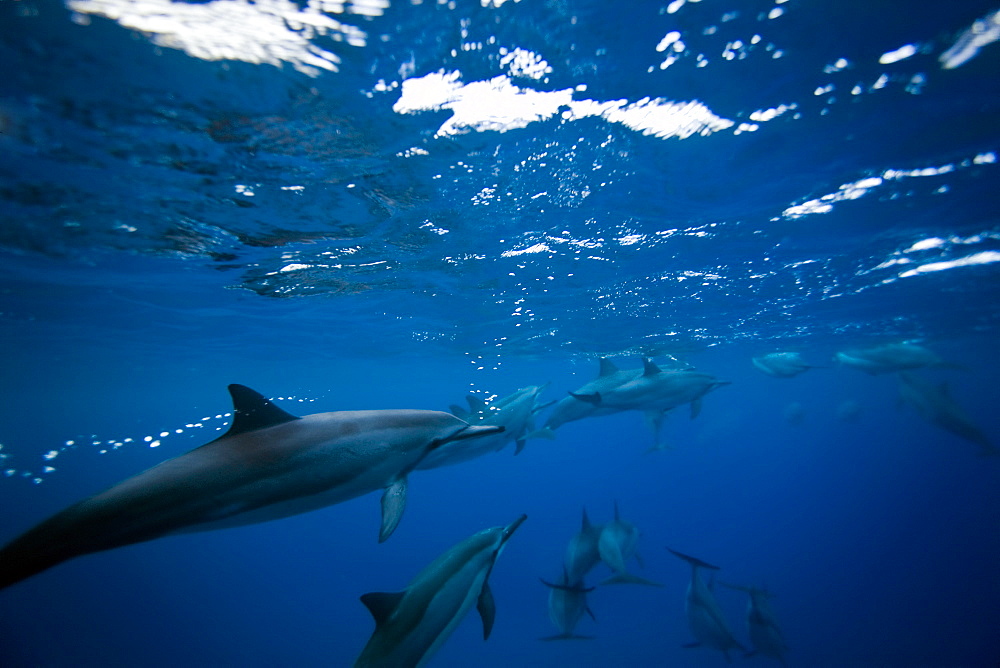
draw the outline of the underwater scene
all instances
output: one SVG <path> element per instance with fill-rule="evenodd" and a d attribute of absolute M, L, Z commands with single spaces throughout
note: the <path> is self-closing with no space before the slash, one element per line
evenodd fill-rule
<path fill-rule="evenodd" d="M 0 0 L 0 615 L 0 667 L 656 667 L 661 666 L 998 667 L 1000 656 L 1000 5 L 995 1 L 637 0 Z"/>

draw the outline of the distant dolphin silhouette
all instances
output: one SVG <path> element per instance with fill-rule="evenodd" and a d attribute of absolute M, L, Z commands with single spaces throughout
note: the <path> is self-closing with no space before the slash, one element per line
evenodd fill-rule
<path fill-rule="evenodd" d="M 718 567 L 668 548 L 671 553 L 691 564 L 691 578 L 686 597 L 686 610 L 689 626 L 697 642 L 686 644 L 685 647 L 696 647 L 704 645 L 722 651 L 728 663 L 730 659 L 728 653 L 732 649 L 745 649 L 735 638 L 727 623 L 713 594 L 698 573 L 699 568 L 718 570 Z"/>
<path fill-rule="evenodd" d="M 495 604 L 488 579 L 498 557 L 512 534 L 527 518 L 522 515 L 506 527 L 496 527 L 476 533 L 443 553 L 420 572 L 402 592 L 385 593 L 377 592 L 365 594 L 360 598 L 375 618 L 376 628 L 355 663 L 355 668 L 406 668 L 423 665 L 441 646 L 475 603 L 482 619 L 485 639 L 490 636 L 495 616 Z"/>
<path fill-rule="evenodd" d="M 655 586 L 662 586 L 661 584 L 635 575 L 628 572 L 626 564 L 627 560 L 634 556 L 639 559 L 636 549 L 640 533 L 635 525 L 621 518 L 617 501 L 614 505 L 614 520 L 604 525 L 601 530 L 598 541 L 598 549 L 601 560 L 616 573 L 600 584 L 641 584 Z"/>
<path fill-rule="evenodd" d="M 1000 451 L 980 428 L 974 424 L 966 413 L 951 396 L 946 384 L 935 385 L 928 380 L 913 373 L 902 372 L 898 373 L 900 397 L 902 401 L 912 404 L 920 415 L 929 422 L 953 434 L 978 445 L 982 456 L 1000 456 Z"/>
<path fill-rule="evenodd" d="M 560 630 L 559 634 L 542 638 L 547 641 L 577 639 L 591 639 L 591 637 L 574 634 L 575 627 L 584 614 L 588 614 L 596 621 L 593 613 L 587 603 L 587 594 L 592 591 L 594 587 L 586 588 L 582 581 L 572 582 L 569 578 L 567 571 L 564 567 L 561 583 L 550 583 L 542 579 L 541 582 L 550 588 L 548 603 L 550 621 Z"/>
<path fill-rule="evenodd" d="M 387 539 L 399 522 L 405 506 L 407 475 L 428 453 L 445 443 L 500 432 L 501 426 L 472 426 L 448 413 L 423 410 L 370 410 L 320 413 L 299 418 L 289 414 L 250 388 L 236 384 L 228 386 L 235 407 L 231 428 L 218 439 L 154 467 L 62 511 L 18 537 L 0 551 L 0 589 L 74 557 L 158 538 L 166 535 L 234 527 L 287 517 L 331 505 L 383 488 L 380 541 Z"/>
<path fill-rule="evenodd" d="M 791 378 L 813 368 L 821 368 L 807 363 L 803 360 L 801 354 L 797 352 L 775 352 L 751 358 L 753 365 L 759 370 L 771 376 L 781 378 Z"/>
<path fill-rule="evenodd" d="M 564 565 L 569 582 L 580 582 L 586 574 L 596 566 L 601 560 L 598 544 L 603 526 L 591 524 L 585 508 L 582 513 L 582 523 L 581 530 L 573 536 L 567 546 L 564 561 Z"/>
<path fill-rule="evenodd" d="M 771 595 L 766 589 L 751 586 L 747 587 L 719 582 L 724 586 L 747 593 L 749 597 L 747 608 L 747 626 L 753 649 L 747 656 L 758 655 L 766 656 L 780 661 L 783 666 L 787 664 L 784 656 L 788 649 L 781 630 L 777 623 L 769 602 Z"/>
<path fill-rule="evenodd" d="M 922 346 L 911 343 L 891 343 L 868 348 L 847 350 L 835 353 L 834 359 L 844 365 L 861 370 L 873 375 L 915 369 L 925 367 L 945 367 L 962 368 L 961 366 L 944 361 L 937 354 Z"/>

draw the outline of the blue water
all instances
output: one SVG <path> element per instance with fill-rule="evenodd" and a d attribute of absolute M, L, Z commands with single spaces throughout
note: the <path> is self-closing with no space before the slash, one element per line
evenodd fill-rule
<path fill-rule="evenodd" d="M 899 404 L 895 379 L 833 364 L 836 351 L 910 339 L 955 365 L 918 372 L 941 383 L 992 441 L 998 444 L 1000 185 L 1000 35 L 995 2 L 656 2 L 288 2 L 0 1 L 0 362 L 0 543 L 76 501 L 216 437 L 227 423 L 229 382 L 252 386 L 292 413 L 389 408 L 446 409 L 470 392 L 502 397 L 524 386 L 551 382 L 542 398 L 557 400 L 596 376 L 599 356 L 636 369 L 643 355 L 677 359 L 732 383 L 709 394 L 697 420 L 682 406 L 667 417 L 662 436 L 672 449 L 645 454 L 653 437 L 638 411 L 590 418 L 559 427 L 555 438 L 411 476 L 406 514 L 393 537 L 378 545 L 379 505 L 376 493 L 306 515 L 245 528 L 172 537 L 74 559 L 0 592 L 0 666 L 347 666 L 374 629 L 360 594 L 402 589 L 426 563 L 473 532 L 528 514 L 490 575 L 499 611 L 487 643 L 474 610 L 430 662 L 434 666 L 722 666 L 722 654 L 690 643 L 683 603 L 690 571 L 667 546 L 720 566 L 720 581 L 768 587 L 793 666 L 996 666 L 1000 661 L 1000 462 Z M 614 503 L 643 533 L 632 571 L 665 586 L 599 586 L 577 631 L 593 640 L 553 643 L 543 579 L 554 581 L 584 506 L 596 523 L 612 519 Z M 821 367 L 789 380 L 767 377 L 749 363 L 753 355 L 794 350 Z M 718 603 L 745 645 L 745 594 L 717 588 Z M 838 420 L 837 408 L 850 399 L 861 408 L 855 421 Z M 413 98 L 419 83 L 438 85 L 436 97 Z M 735 653 L 733 663 L 780 664 Z M 599 565 L 588 585 L 611 574 Z"/>

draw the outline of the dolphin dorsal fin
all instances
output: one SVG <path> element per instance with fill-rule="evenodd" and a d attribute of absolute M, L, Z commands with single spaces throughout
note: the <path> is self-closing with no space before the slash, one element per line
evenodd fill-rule
<path fill-rule="evenodd" d="M 228 437 L 265 428 L 292 421 L 300 418 L 285 411 L 251 388 L 238 384 L 230 384 L 228 388 L 232 399 L 234 410 L 233 419 L 229 429 L 223 437 Z"/>
<path fill-rule="evenodd" d="M 650 376 L 655 375 L 661 373 L 661 369 L 653 362 L 651 358 L 643 358 L 644 369 L 643 376 Z"/>
<path fill-rule="evenodd" d="M 366 606 L 373 617 L 377 628 L 384 624 L 394 611 L 404 596 L 406 592 L 372 592 L 364 594 L 360 598 L 361 602 Z"/>
<path fill-rule="evenodd" d="M 619 371 L 615 364 L 605 358 L 601 358 L 599 364 L 599 377 L 604 377 L 609 376 Z"/>

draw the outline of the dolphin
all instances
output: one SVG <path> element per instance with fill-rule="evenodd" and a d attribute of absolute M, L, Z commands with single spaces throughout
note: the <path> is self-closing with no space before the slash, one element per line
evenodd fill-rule
<path fill-rule="evenodd" d="M 747 656 L 758 654 L 778 660 L 783 666 L 787 664 L 784 656 L 788 649 L 786 645 L 780 628 L 777 623 L 769 602 L 771 595 L 766 589 L 754 587 L 746 587 L 724 583 L 720 583 L 729 588 L 745 592 L 749 597 L 747 609 L 747 626 L 753 649 Z"/>
<path fill-rule="evenodd" d="M 802 358 L 801 354 L 796 352 L 775 352 L 751 358 L 753 365 L 762 372 L 771 376 L 781 378 L 790 378 L 813 368 L 822 368 L 807 364 Z"/>
<path fill-rule="evenodd" d="M 898 373 L 900 399 L 913 405 L 921 416 L 929 422 L 979 446 L 981 456 L 993 456 L 1000 455 L 1000 451 L 979 427 L 973 423 L 966 413 L 951 396 L 946 383 L 937 386 L 924 378 L 911 373 L 902 372 Z"/>
<path fill-rule="evenodd" d="M 940 367 L 963 368 L 958 365 L 944 361 L 937 354 L 922 346 L 906 342 L 880 345 L 869 348 L 847 350 L 835 353 L 834 359 L 844 365 L 861 370 L 873 375 L 929 367 Z"/>
<path fill-rule="evenodd" d="M 65 509 L 31 529 L 0 550 L 0 589 L 75 557 L 174 534 L 241 526 L 290 516 L 338 503 L 383 488 L 380 542 L 386 540 L 400 521 L 405 505 L 408 473 L 430 452 L 448 442 L 501 432 L 503 427 L 491 425 L 472 426 L 448 413 L 423 410 L 373 410 L 332 412 L 296 417 L 280 408 L 249 387 L 235 384 L 229 386 L 235 413 L 229 430 L 222 437 L 152 468 Z"/>
<path fill-rule="evenodd" d="M 566 550 L 564 561 L 564 565 L 569 582 L 580 582 L 588 572 L 594 568 L 601 560 L 598 545 L 603 526 L 599 525 L 594 525 L 590 522 L 585 507 L 582 514 L 582 523 L 581 530 L 571 538 Z"/>
<path fill-rule="evenodd" d="M 573 396 L 591 404 L 599 409 L 614 411 L 635 410 L 643 411 L 649 414 L 661 414 L 685 403 L 691 403 L 691 414 L 693 418 L 700 414 L 702 397 L 716 388 L 730 383 L 718 379 L 713 376 L 688 369 L 662 370 L 650 358 L 645 358 L 643 371 L 640 376 L 602 392 L 596 391 L 588 394 L 576 393 Z"/>
<path fill-rule="evenodd" d="M 606 393 L 616 387 L 641 376 L 642 370 L 631 369 L 627 370 L 620 370 L 609 360 L 601 357 L 598 377 L 582 386 L 568 396 L 557 402 L 547 419 L 544 427 L 553 430 L 568 422 L 594 416 L 610 414 L 618 411 L 612 410 L 601 410 L 594 403 L 580 399 L 594 394 Z"/>
<path fill-rule="evenodd" d="M 519 454 L 523 449 L 527 439 L 535 437 L 552 438 L 552 431 L 534 431 L 534 415 L 549 404 L 539 404 L 539 396 L 549 384 L 521 388 L 510 395 L 488 404 L 470 395 L 466 396 L 471 410 L 461 415 L 451 411 L 469 424 L 503 426 L 503 432 L 470 441 L 452 442 L 435 449 L 417 465 L 417 469 L 430 469 L 464 462 L 492 452 L 501 450 L 511 441 L 515 442 L 515 454 Z"/>
<path fill-rule="evenodd" d="M 621 519 L 618 505 L 616 500 L 614 520 L 604 525 L 600 532 L 598 540 L 598 550 L 601 560 L 614 571 L 615 575 L 606 580 L 601 584 L 642 584 L 654 586 L 662 586 L 661 584 L 630 574 L 627 570 L 626 561 L 633 556 L 639 559 L 636 548 L 640 533 L 636 526 L 625 520 Z"/>
<path fill-rule="evenodd" d="M 541 579 L 542 583 L 550 588 L 548 604 L 550 621 L 560 630 L 560 634 L 542 638 L 544 640 L 591 639 L 591 637 L 578 635 L 573 633 L 577 624 L 585 613 L 590 615 L 593 620 L 597 621 L 587 603 L 587 593 L 592 592 L 594 587 L 586 588 L 582 581 L 571 582 L 564 566 L 562 581 L 556 585 Z"/>
<path fill-rule="evenodd" d="M 496 527 L 480 531 L 447 550 L 422 570 L 402 592 L 364 594 L 361 599 L 373 616 L 377 626 L 355 663 L 355 668 L 400 668 L 424 665 L 446 640 L 475 602 L 483 623 L 484 639 L 489 639 L 495 616 L 495 604 L 488 579 L 496 561 L 512 534 L 527 518 L 522 515 L 505 527 Z"/>
<path fill-rule="evenodd" d="M 730 659 L 728 652 L 732 649 L 740 649 L 746 652 L 745 648 L 736 640 L 726 621 L 716 600 L 710 589 L 701 578 L 698 572 L 699 567 L 718 571 L 718 567 L 668 548 L 671 553 L 689 563 L 692 568 L 691 581 L 686 594 L 686 612 L 690 628 L 696 640 L 684 647 L 695 647 L 704 645 L 722 651 L 728 663 Z"/>

